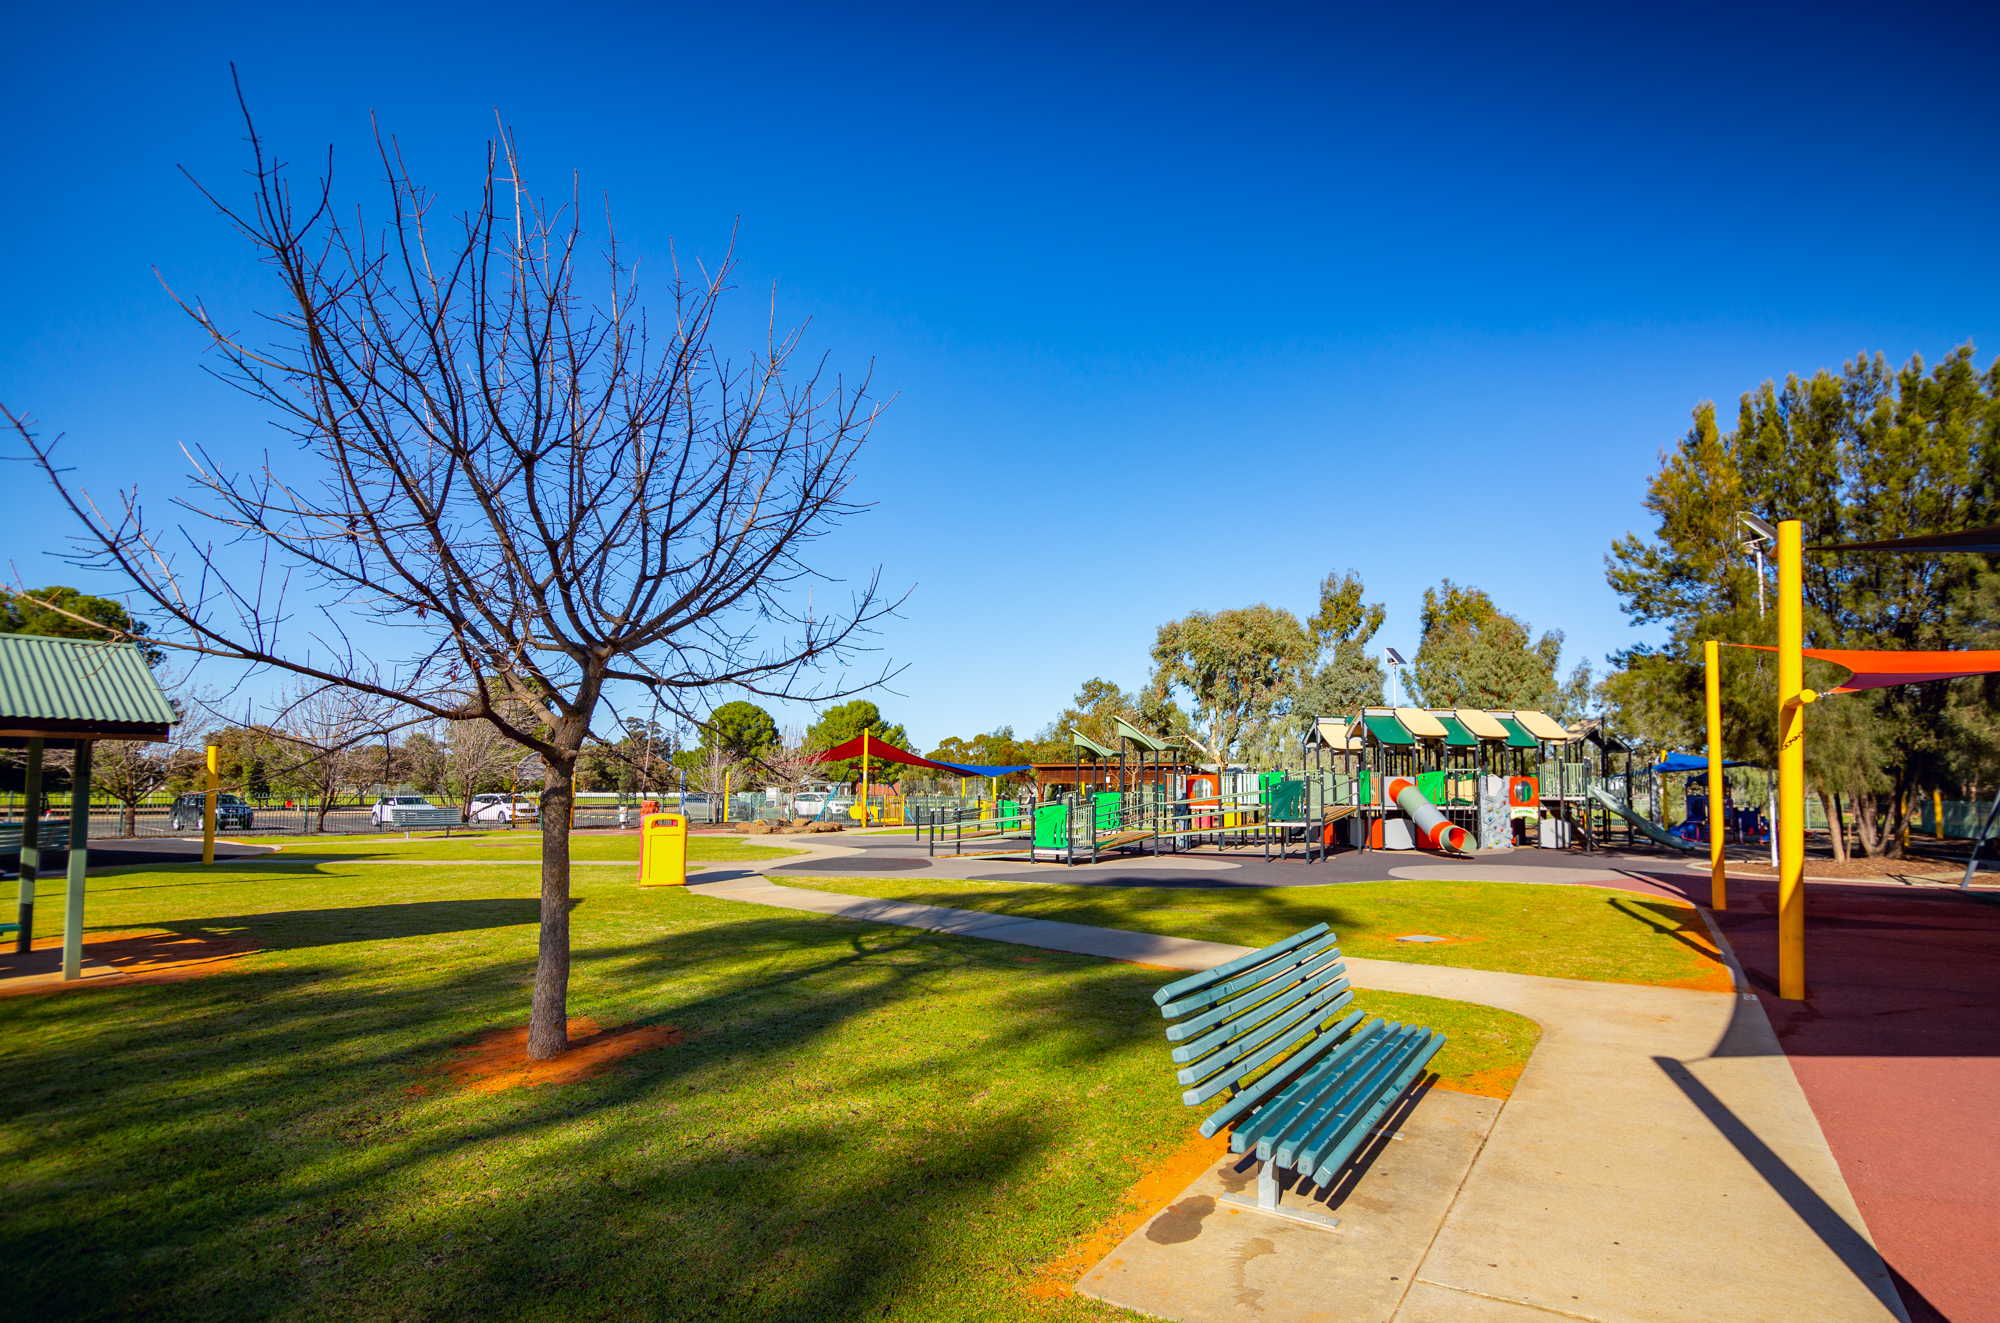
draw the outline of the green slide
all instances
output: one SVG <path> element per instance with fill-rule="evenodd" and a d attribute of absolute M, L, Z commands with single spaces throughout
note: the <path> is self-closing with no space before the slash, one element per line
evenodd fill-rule
<path fill-rule="evenodd" d="M 1590 786 L 1589 793 L 1608 809 L 1629 821 L 1646 837 L 1660 844 L 1690 852 L 1706 852 L 1707 844 L 1686 841 L 1666 831 L 1653 821 L 1632 811 L 1608 792 L 1597 786 Z"/>

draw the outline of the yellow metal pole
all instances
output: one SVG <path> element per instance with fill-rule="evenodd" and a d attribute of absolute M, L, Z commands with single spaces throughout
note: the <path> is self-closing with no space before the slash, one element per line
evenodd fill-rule
<path fill-rule="evenodd" d="M 1942 819 L 1942 805 L 1941 790 L 1934 788 L 1933 797 L 1935 838 L 1941 842 L 1945 837 Z"/>
<path fill-rule="evenodd" d="M 1704 643 L 1709 806 L 1708 812 L 1711 872 L 1711 904 L 1715 910 L 1727 910 L 1727 893 L 1722 816 L 1724 797 L 1720 691 L 1719 686 L 1719 644 L 1711 640 Z"/>
<path fill-rule="evenodd" d="M 1777 661 L 1779 710 L 1779 819 L 1777 825 L 1780 861 L 1779 888 L 1779 994 L 1786 1000 L 1805 999 L 1803 857 L 1804 839 L 1804 707 L 1818 696 L 1803 687 L 1801 529 L 1800 521 L 1788 520 L 1778 525 Z"/>
<path fill-rule="evenodd" d="M 203 864 L 212 865 L 214 861 L 215 825 L 219 780 L 218 773 L 219 748 L 210 744 L 206 751 L 206 769 L 203 826 Z"/>
<path fill-rule="evenodd" d="M 727 825 L 728 819 L 729 799 L 731 772 L 726 770 L 723 790 L 722 815 L 720 821 Z"/>
<path fill-rule="evenodd" d="M 870 732 L 864 729 L 863 756 L 862 810 L 861 821 L 864 826 L 868 824 L 869 799 L 869 774 Z"/>

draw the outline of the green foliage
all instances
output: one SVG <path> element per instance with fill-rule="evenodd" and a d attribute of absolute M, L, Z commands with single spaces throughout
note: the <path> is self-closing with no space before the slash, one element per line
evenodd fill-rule
<path fill-rule="evenodd" d="M 856 699 L 825 710 L 806 733 L 806 747 L 816 750 L 830 749 L 865 732 L 898 748 L 909 749 L 909 738 L 903 726 L 884 721 L 876 704 L 866 699 Z M 825 778 L 832 782 L 859 782 L 862 774 L 862 758 L 855 758 L 823 764 Z M 895 781 L 905 769 L 901 765 L 871 762 L 871 775 L 878 780 Z"/>
<path fill-rule="evenodd" d="M 1703 741 L 1701 643 L 1774 643 L 1775 614 L 1759 618 L 1757 571 L 1738 512 L 1801 521 L 1806 544 L 1874 540 L 2000 524 L 2000 365 L 1981 374 L 1965 345 L 1928 371 L 1920 358 L 1893 372 L 1880 354 L 1778 385 L 1768 382 L 1741 397 L 1735 430 L 1723 433 L 1708 402 L 1695 408 L 1693 428 L 1662 458 L 1644 502 L 1656 521 L 1651 540 L 1628 534 L 1612 546 L 1606 576 L 1634 622 L 1666 624 L 1672 637 L 1666 647 L 1624 654 L 1603 687 L 1618 726 L 1664 748 L 1700 748 Z M 1823 795 L 1851 799 L 1864 847 L 1872 854 L 1896 854 L 1908 803 L 1937 787 L 1953 798 L 2000 773 L 1989 682 L 1971 680 L 1898 687 L 1819 703 L 1807 712 L 1807 774 Z M 1807 646 L 1908 651 L 1982 645 L 1994 603 L 1988 559 L 1978 555 L 1807 554 L 1804 577 Z M 1726 756 L 1769 763 L 1776 720 L 1775 676 L 1769 655 L 1724 648 L 1721 679 Z M 1806 684 L 1825 690 L 1846 672 L 1809 659 Z"/>
<path fill-rule="evenodd" d="M 996 766 L 1054 760 L 1038 756 L 1042 752 L 1035 743 L 1017 739 L 1011 726 L 1003 726 L 994 731 L 967 739 L 948 737 L 926 755 L 933 760 L 962 764 Z M 1033 781 L 1032 771 L 1008 774 L 998 779 L 997 785 L 1003 795 Z"/>
<path fill-rule="evenodd" d="M 1156 667 L 1155 681 L 1170 690 L 1186 691 L 1194 702 L 1194 721 L 1204 727 L 1209 758 L 1225 763 L 1232 759 L 1248 726 L 1279 714 L 1309 673 L 1318 654 L 1318 640 L 1291 612 L 1259 603 L 1250 607 L 1213 612 L 1198 611 L 1159 627 L 1151 654 Z"/>
<path fill-rule="evenodd" d="M 1423 702 L 1430 707 L 1463 707 L 1483 709 L 1562 709 L 1564 693 L 1555 676 L 1564 634 L 1554 629 L 1532 641 L 1526 623 L 1500 610 L 1485 591 L 1447 581 L 1424 593 L 1419 647 L 1413 662 L 1413 679 Z M 1588 669 L 1574 689 L 1588 690 Z"/>
<path fill-rule="evenodd" d="M 1320 649 L 1321 664 L 1303 683 L 1289 706 L 1295 715 L 1305 718 L 1350 715 L 1365 706 L 1380 705 L 1384 700 L 1384 675 L 1381 661 L 1364 651 L 1387 617 L 1384 605 L 1363 603 L 1364 586 L 1358 574 L 1351 570 L 1343 574 L 1329 573 L 1321 584 L 1319 609 L 1306 623 Z"/>
<path fill-rule="evenodd" d="M 144 637 L 150 630 L 146 623 L 135 621 L 124 606 L 113 599 L 85 594 L 71 587 L 53 586 L 16 593 L 0 587 L 0 632 L 79 639 L 101 639 L 133 635 L 149 665 L 157 665 L 165 658 L 164 650 Z M 95 625 L 72 618 L 79 615 Z"/>
<path fill-rule="evenodd" d="M 771 715 L 758 705 L 738 699 L 714 709 L 705 729 L 705 743 L 711 743 L 737 761 L 753 760 L 779 741 L 778 727 Z"/>

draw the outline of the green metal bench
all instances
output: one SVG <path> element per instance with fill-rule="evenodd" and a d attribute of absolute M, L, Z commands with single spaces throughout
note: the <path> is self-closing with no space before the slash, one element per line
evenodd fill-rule
<path fill-rule="evenodd" d="M 1327 1226 L 1339 1221 L 1308 1210 L 1279 1207 L 1279 1170 L 1289 1170 L 1322 1189 L 1356 1152 L 1445 1042 L 1444 1034 L 1413 1024 L 1387 1023 L 1347 1009 L 1353 998 L 1335 937 L 1323 922 L 1272 945 L 1160 989 L 1153 995 L 1165 1019 L 1186 1017 L 1166 1030 L 1186 1106 L 1197 1106 L 1227 1092 L 1229 1100 L 1200 1125 L 1200 1134 L 1210 1138 L 1232 1123 L 1231 1152 L 1254 1151 L 1261 1162 L 1256 1200 L 1231 1194 L 1224 1201 Z"/>

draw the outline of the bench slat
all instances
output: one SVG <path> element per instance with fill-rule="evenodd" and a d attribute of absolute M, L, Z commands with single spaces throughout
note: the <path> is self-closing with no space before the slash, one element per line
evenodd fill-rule
<path fill-rule="evenodd" d="M 1389 1026 L 1381 1019 L 1370 1019 L 1308 1076 L 1303 1077 L 1273 1100 L 1251 1121 L 1237 1130 L 1232 1138 L 1236 1151 L 1242 1151 L 1253 1142 L 1259 1143 L 1260 1155 L 1269 1156 L 1267 1138 L 1289 1134 L 1328 1093 L 1350 1078 L 1355 1067 L 1367 1061 L 1380 1047 Z"/>
<path fill-rule="evenodd" d="M 1252 1085 L 1241 1092 L 1201 1123 L 1199 1133 L 1204 1137 L 1213 1137 L 1221 1127 L 1263 1099 L 1301 1078 L 1298 1072 L 1330 1048 L 1335 1048 L 1342 1035 L 1361 1021 L 1365 1013 L 1356 1009 Z"/>
<path fill-rule="evenodd" d="M 1322 1011 L 1254 1054 L 1244 1059 L 1233 1068 L 1224 1070 L 1183 1093 L 1183 1105 L 1196 1105 L 1235 1085 L 1263 1066 L 1290 1051 L 1298 1042 L 1318 1032 L 1316 1025 L 1343 1010 L 1352 1002 L 1352 991 L 1343 989 Z"/>
<path fill-rule="evenodd" d="M 1285 1134 L 1259 1143 L 1260 1155 L 1275 1156 L 1281 1167 L 1315 1167 L 1321 1153 L 1339 1139 L 1355 1115 L 1371 1099 L 1375 1090 L 1392 1077 L 1407 1053 L 1413 1049 L 1421 1030 L 1415 1025 L 1391 1024 L 1376 1046 L 1338 1086 L 1325 1092 L 1302 1119 L 1295 1121 Z"/>
<path fill-rule="evenodd" d="M 1264 983 L 1288 977 L 1294 970 L 1326 951 L 1339 956 L 1336 937 L 1329 935 L 1320 940 L 1227 981 L 1168 1005 L 1162 1009 L 1163 1017 L 1171 1018 L 1193 1012 L 1234 996 L 1242 990 L 1254 988 Z"/>
<path fill-rule="evenodd" d="M 1277 990 L 1275 985 L 1282 982 L 1283 978 L 1273 978 L 1270 989 L 1261 986 L 1192 1018 L 1169 1027 L 1166 1034 L 1170 1042 L 1182 1041 L 1232 1017 L 1239 1011 L 1256 1005 L 1259 1000 Z M 1340 954 L 1337 947 L 1320 953 L 1295 968 L 1298 976 L 1308 981 L 1340 963 Z"/>
<path fill-rule="evenodd" d="M 1287 939 L 1168 985 L 1156 991 L 1154 997 L 1156 1004 L 1163 1006 L 1183 994 L 1205 987 L 1240 971 L 1271 960 L 1329 931 L 1328 925 L 1322 922 Z M 1171 1017 L 1182 1012 L 1166 1009 L 1162 1014 Z"/>
<path fill-rule="evenodd" d="M 1290 1034 L 1288 1041 L 1295 1041 L 1302 1033 L 1313 1032 L 1329 1015 L 1322 1008 L 1347 990 L 1347 980 L 1343 977 L 1334 984 L 1312 995 L 1299 1005 L 1261 1024 L 1252 1032 L 1235 1039 L 1207 1057 L 1184 1068 L 1176 1075 L 1180 1083 L 1194 1085 L 1218 1071 L 1227 1073 L 1230 1066 L 1282 1035 Z M 1236 1079 L 1248 1072 L 1240 1069 L 1233 1072 Z"/>
<path fill-rule="evenodd" d="M 1349 1129 L 1346 1138 L 1322 1158 L 1314 1169 L 1312 1178 L 1315 1184 L 1324 1184 L 1367 1138 L 1381 1119 L 1442 1047 L 1445 1041 L 1444 1035 L 1431 1030 L 1427 1041 L 1420 1041 L 1392 1080 L 1375 1095 L 1376 1100 Z"/>
<path fill-rule="evenodd" d="M 1312 994 L 1335 982 L 1345 982 L 1344 971 L 1336 960 L 1333 967 L 1320 969 L 1313 977 L 1286 990 L 1274 983 L 1265 985 L 1278 995 L 1247 994 L 1232 1004 L 1249 1008 L 1195 1041 L 1174 1049 L 1170 1055 L 1175 1063 L 1184 1063 L 1205 1055 L 1218 1046 L 1248 1035 L 1270 1018 L 1283 1012 Z"/>

